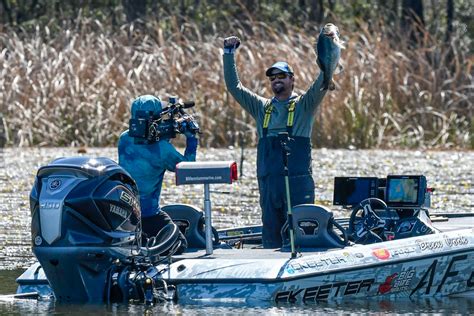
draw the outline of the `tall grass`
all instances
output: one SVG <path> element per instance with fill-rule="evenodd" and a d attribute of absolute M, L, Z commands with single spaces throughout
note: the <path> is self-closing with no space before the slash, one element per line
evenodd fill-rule
<path fill-rule="evenodd" d="M 307 32 L 288 27 L 285 32 L 278 32 L 263 23 L 254 21 L 251 29 L 233 24 L 211 35 L 200 34 L 198 25 L 190 23 L 176 27 L 176 32 L 166 35 L 158 24 L 127 25 L 112 33 L 97 21 L 84 19 L 78 28 L 65 29 L 52 35 L 48 28 L 37 28 L 34 34 L 4 29 L 0 34 L 1 49 L 0 56 L 0 102 L 7 145 L 24 146 L 95 146 L 114 145 L 120 133 L 128 127 L 129 105 L 140 94 L 155 94 L 165 98 L 171 94 L 196 101 L 195 113 L 202 127 L 201 146 L 234 146 L 243 138 L 248 145 L 256 144 L 255 123 L 226 91 L 223 76 L 221 52 L 223 37 L 233 33 L 241 37 L 243 42 L 236 56 L 240 77 L 245 86 L 264 96 L 271 96 L 270 86 L 264 74 L 265 69 L 276 60 L 287 60 L 296 70 L 296 92 L 302 93 L 318 74 L 313 47 L 318 33 L 316 29 Z M 474 86 L 472 68 L 474 60 L 466 43 L 455 37 L 445 46 L 426 33 L 415 48 L 401 36 L 388 38 L 386 32 L 370 30 L 363 23 L 354 31 L 340 30 L 348 46 L 343 52 L 344 72 L 335 78 L 337 89 L 327 94 L 318 112 L 312 142 L 321 147 L 392 148 L 474 148 L 473 113 Z"/>

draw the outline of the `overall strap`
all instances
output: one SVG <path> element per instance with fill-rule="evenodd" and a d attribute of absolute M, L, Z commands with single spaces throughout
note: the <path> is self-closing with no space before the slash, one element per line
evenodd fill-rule
<path fill-rule="evenodd" d="M 294 115 L 296 107 L 297 102 L 300 100 L 300 96 L 299 96 L 289 101 L 288 107 L 287 130 L 289 136 L 292 136 L 292 129 L 294 122 Z M 273 109 L 273 107 L 272 100 L 270 100 L 266 102 L 264 109 L 265 109 L 265 113 L 263 123 L 263 137 L 266 137 L 271 116 Z"/>
<path fill-rule="evenodd" d="M 272 110 L 273 112 L 273 107 L 272 100 L 269 100 L 265 105 L 265 114 L 263 124 L 263 137 L 266 137 L 268 130 L 268 126 L 270 121 Z"/>
<path fill-rule="evenodd" d="M 288 112 L 287 125 L 287 131 L 289 136 L 292 136 L 292 129 L 294 121 L 294 114 L 296 107 L 296 105 L 300 98 L 298 97 L 293 99 L 289 102 Z"/>

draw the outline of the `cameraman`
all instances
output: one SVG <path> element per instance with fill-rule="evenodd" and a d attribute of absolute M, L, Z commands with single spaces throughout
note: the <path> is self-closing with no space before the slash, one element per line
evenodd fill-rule
<path fill-rule="evenodd" d="M 195 161 L 198 142 L 194 134 L 187 130 L 183 133 L 186 137 L 186 147 L 184 156 L 178 152 L 168 139 L 161 139 L 155 142 L 149 142 L 129 136 L 129 131 L 127 130 L 119 137 L 118 147 L 119 163 L 135 180 L 139 190 L 143 232 L 148 237 L 154 236 L 167 224 L 172 222 L 171 218 L 164 212 L 160 210 L 159 202 L 161 189 L 164 175 L 166 170 L 174 172 L 176 164 L 182 161 Z M 143 95 L 132 101 L 131 112 L 132 118 L 137 118 L 137 111 L 146 111 L 153 115 L 158 115 L 162 110 L 162 104 L 159 98 L 149 95 Z M 180 232 L 180 238 L 182 245 L 178 250 L 178 254 L 184 252 L 188 246 L 185 238 Z"/>

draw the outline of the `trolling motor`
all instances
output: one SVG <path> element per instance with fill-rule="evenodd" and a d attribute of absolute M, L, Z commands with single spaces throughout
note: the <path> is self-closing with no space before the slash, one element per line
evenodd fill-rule
<path fill-rule="evenodd" d="M 161 299 L 173 299 L 173 290 L 157 277 L 159 273 L 154 266 L 160 263 L 170 263 L 170 257 L 179 247 L 179 229 L 174 223 L 166 225 L 156 236 L 142 241 L 141 232 L 141 217 L 137 186 L 129 174 L 112 160 L 105 158 L 71 157 L 73 158 L 60 158 L 39 169 L 30 195 L 32 248 L 47 278 L 57 300 L 62 302 L 89 303 L 138 301 L 151 303 Z"/>

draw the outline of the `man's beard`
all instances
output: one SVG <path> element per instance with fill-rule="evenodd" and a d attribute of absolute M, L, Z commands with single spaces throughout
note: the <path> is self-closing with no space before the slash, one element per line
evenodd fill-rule
<path fill-rule="evenodd" d="M 272 89 L 275 95 L 276 93 L 277 95 L 283 92 L 284 92 L 285 89 L 283 85 L 279 85 L 275 87 L 272 86 Z"/>

